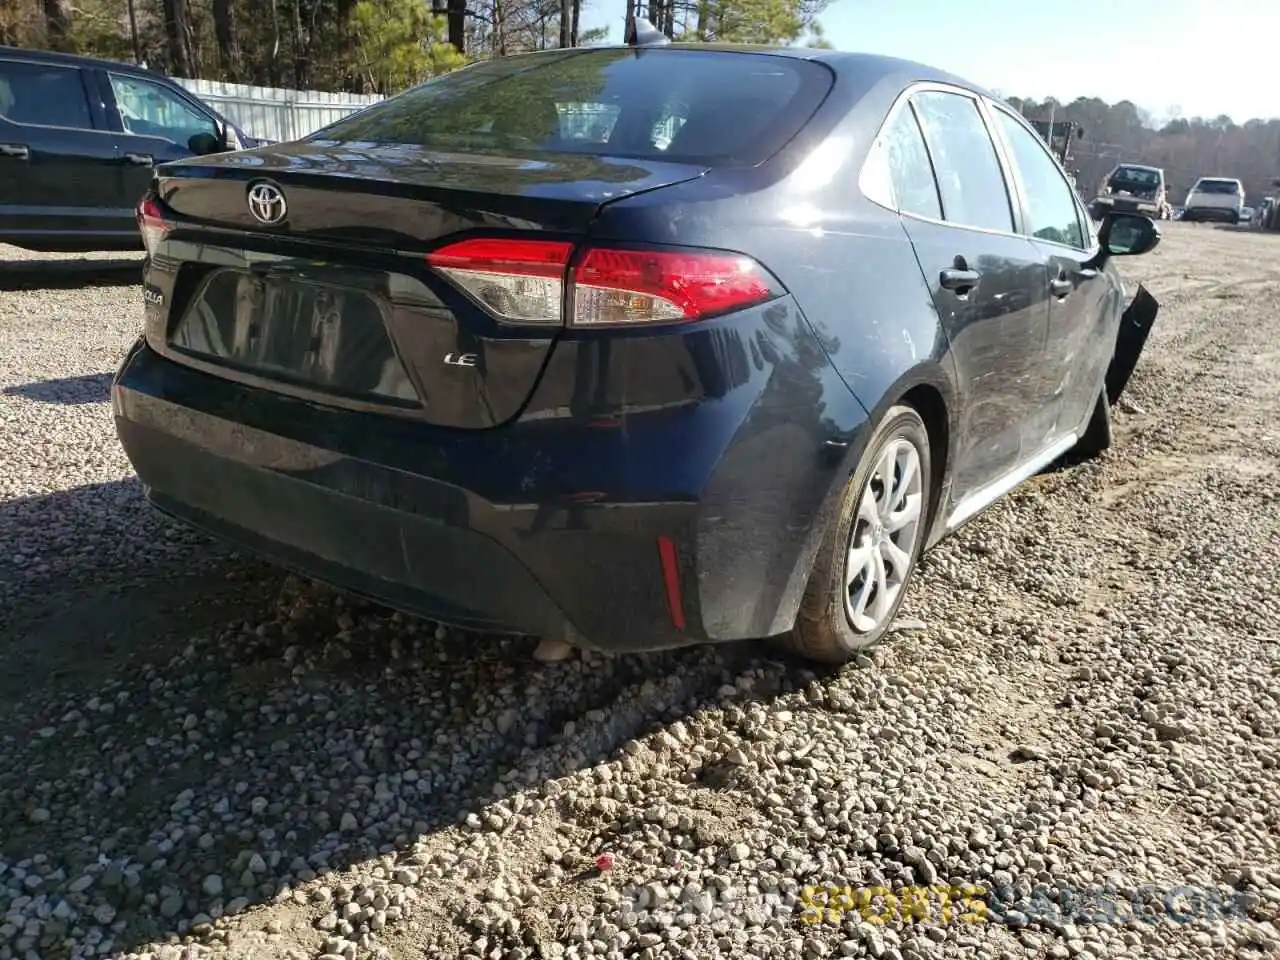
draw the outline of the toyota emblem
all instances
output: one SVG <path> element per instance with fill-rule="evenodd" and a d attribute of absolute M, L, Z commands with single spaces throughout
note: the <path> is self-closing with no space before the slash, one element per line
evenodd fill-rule
<path fill-rule="evenodd" d="M 287 205 L 282 191 L 271 183 L 257 183 L 250 187 L 248 193 L 248 206 L 251 213 L 259 222 L 268 225 L 278 224 L 284 220 L 287 214 Z"/>

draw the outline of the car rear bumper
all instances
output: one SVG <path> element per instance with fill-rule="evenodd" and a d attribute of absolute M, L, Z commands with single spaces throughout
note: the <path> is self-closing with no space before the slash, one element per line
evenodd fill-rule
<path fill-rule="evenodd" d="M 1186 208 L 1183 215 L 1183 219 L 1210 220 L 1228 222 L 1237 221 L 1240 217 L 1240 211 L 1232 207 L 1194 206 Z"/>
<path fill-rule="evenodd" d="M 862 412 L 850 395 L 815 408 L 811 430 L 801 418 L 779 419 L 778 408 L 799 409 L 784 389 L 762 396 L 771 377 L 753 378 L 725 399 L 667 413 L 630 417 L 610 429 L 572 424 L 572 455 L 554 433 L 567 425 L 519 422 L 493 431 L 446 431 L 362 413 L 325 408 L 223 379 L 168 360 L 140 343 L 121 366 L 112 393 L 118 435 L 155 508 L 296 571 L 429 618 L 477 630 L 573 638 L 583 645 L 616 650 L 641 650 L 768 635 L 790 628 L 816 546 L 821 514 L 840 475 L 839 464 L 821 459 L 829 436 L 817 433 L 818 413 L 847 425 L 851 445 L 863 435 Z M 654 473 L 654 460 L 669 458 L 670 469 Z"/>
<path fill-rule="evenodd" d="M 1161 204 L 1154 200 L 1141 199 L 1129 197 L 1099 197 L 1093 202 L 1104 211 L 1112 211 L 1118 213 L 1134 213 L 1149 216 L 1158 216 L 1161 210 Z"/>

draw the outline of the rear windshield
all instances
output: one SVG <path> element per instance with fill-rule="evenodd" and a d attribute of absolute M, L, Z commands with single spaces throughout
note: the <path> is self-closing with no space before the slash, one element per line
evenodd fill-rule
<path fill-rule="evenodd" d="M 1239 181 L 1220 179 L 1205 179 L 1199 181 L 1193 189 L 1199 192 L 1214 194 L 1234 194 L 1240 191 L 1241 187 Z"/>
<path fill-rule="evenodd" d="M 1146 168 L 1120 166 L 1112 175 L 1113 180 L 1153 187 L 1159 186 L 1161 182 L 1161 176 L 1159 171 Z"/>
<path fill-rule="evenodd" d="M 623 49 L 583 50 L 525 55 L 480 63 L 424 83 L 312 134 L 307 140 L 319 144 L 405 144 L 457 150 L 531 153 L 557 152 L 694 162 L 705 165 L 751 165 L 767 159 L 796 134 L 813 114 L 832 85 L 832 72 L 816 62 L 787 57 L 735 52 L 663 48 L 638 51 Z"/>

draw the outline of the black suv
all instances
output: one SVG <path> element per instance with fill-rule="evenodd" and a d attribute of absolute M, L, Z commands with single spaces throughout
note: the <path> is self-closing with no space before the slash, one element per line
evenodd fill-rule
<path fill-rule="evenodd" d="M 195 155 L 236 150 L 266 142 L 251 138 L 171 79 L 136 66 L 76 56 L 0 46 L 0 242 L 41 251 L 72 251 L 141 249 L 142 243 L 135 219 L 135 207 L 151 183 L 154 165 Z"/>

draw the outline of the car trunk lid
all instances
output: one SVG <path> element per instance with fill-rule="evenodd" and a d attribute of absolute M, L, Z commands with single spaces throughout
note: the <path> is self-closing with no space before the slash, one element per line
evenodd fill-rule
<path fill-rule="evenodd" d="M 421 147 L 330 145 L 309 142 L 170 164 L 159 171 L 151 216 L 159 222 L 147 271 L 151 305 L 167 304 L 158 347 L 172 358 L 230 379 L 320 402 L 401 414 L 442 426 L 472 429 L 491 428 L 515 417 L 531 394 L 561 327 L 557 309 L 554 322 L 538 325 L 503 323 L 427 264 L 427 252 L 460 235 L 534 236 L 575 243 L 584 237 L 602 203 L 701 176 L 705 166 L 587 156 L 443 153 Z"/>
<path fill-rule="evenodd" d="M 181 161 L 162 167 L 158 187 L 160 198 L 172 211 L 193 222 L 271 234 L 296 240 L 380 247 L 403 250 L 422 249 L 451 234 L 472 228 L 523 229 L 580 234 L 586 230 L 601 203 L 701 176 L 706 166 L 583 155 L 531 155 L 438 151 L 419 146 L 328 144 L 321 140 Z M 271 223 L 254 214 L 248 193 L 257 184 L 276 188 L 285 200 L 281 218 Z"/>

